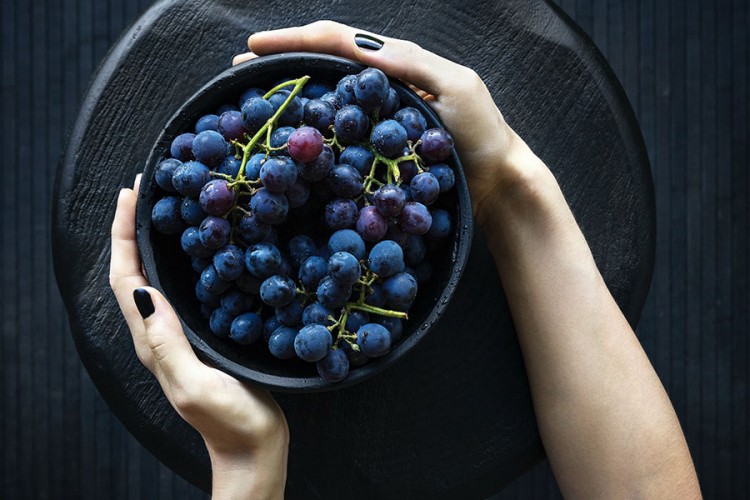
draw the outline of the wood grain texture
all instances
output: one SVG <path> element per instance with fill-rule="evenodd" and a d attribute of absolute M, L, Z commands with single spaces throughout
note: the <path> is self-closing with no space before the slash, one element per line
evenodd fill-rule
<path fill-rule="evenodd" d="M 652 0 L 558 0 L 558 4 L 592 37 L 620 79 L 634 108 L 648 148 L 656 190 L 657 240 L 654 280 L 638 332 L 674 403 L 687 433 L 706 498 L 746 498 L 749 494 L 750 448 L 748 394 L 750 352 L 748 306 L 748 161 L 748 32 L 750 9 L 746 0 L 663 2 Z M 2 143 L 7 162 L 3 177 L 0 222 L 2 300 L 0 458 L 3 497 L 10 498 L 207 498 L 204 494 L 162 465 L 127 432 L 95 390 L 76 352 L 52 272 L 49 213 L 55 164 L 93 71 L 120 34 L 151 2 L 143 1 L 3 0 L 0 21 L 2 28 Z M 558 498 L 549 467 L 542 464 L 510 485 L 499 498 Z M 702 161 L 687 163 L 687 120 L 693 128 L 691 154 L 700 151 Z M 688 330 L 683 321 L 688 299 L 701 326 Z M 699 249 L 686 253 L 688 226 Z M 686 72 L 687 58 L 700 67 Z M 489 64 L 499 56 L 483 50 Z"/>

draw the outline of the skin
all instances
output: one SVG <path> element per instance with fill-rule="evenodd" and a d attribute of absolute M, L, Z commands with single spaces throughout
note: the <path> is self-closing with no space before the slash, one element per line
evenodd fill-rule
<path fill-rule="evenodd" d="M 609 292 L 595 264 L 589 248 L 551 172 L 508 125 L 477 73 L 425 50 L 414 43 L 370 34 L 385 42 L 379 51 L 362 50 L 354 44 L 354 34 L 366 32 L 325 20 L 310 25 L 252 34 L 248 41 L 250 52 L 234 57 L 235 64 L 266 54 L 293 51 L 323 52 L 357 60 L 411 84 L 434 109 L 451 132 L 465 168 L 475 218 L 488 239 L 512 313 L 526 366 L 536 415 L 544 446 L 563 495 L 572 498 L 701 498 L 699 484 L 683 432 L 667 394 L 636 337 Z M 221 498 L 262 498 L 256 491 L 283 496 L 288 431 L 283 415 L 268 394 L 248 387 L 202 364 L 195 358 L 167 301 L 151 288 L 157 313 L 143 322 L 132 303 L 132 289 L 147 285 L 141 273 L 134 237 L 135 192 L 122 190 L 113 227 L 112 284 L 132 333 L 138 356 L 156 376 L 176 410 L 203 435 L 214 463 L 214 493 Z M 219 409 L 233 415 L 230 419 L 222 418 Z"/>

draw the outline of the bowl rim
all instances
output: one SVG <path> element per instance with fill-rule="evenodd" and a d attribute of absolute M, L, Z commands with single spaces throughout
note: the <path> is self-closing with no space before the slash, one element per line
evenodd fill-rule
<path fill-rule="evenodd" d="M 271 374 L 250 368 L 227 358 L 215 350 L 197 333 L 191 329 L 176 310 L 185 335 L 200 358 L 211 365 L 241 380 L 273 391 L 305 393 L 341 389 L 352 386 L 371 378 L 399 360 L 416 346 L 422 338 L 432 331 L 451 300 L 468 261 L 473 237 L 472 207 L 465 175 L 455 149 L 450 153 L 456 179 L 455 186 L 458 205 L 454 231 L 457 235 L 452 254 L 452 267 L 446 285 L 422 322 L 410 329 L 411 334 L 405 335 L 399 343 L 385 355 L 350 371 L 348 376 L 340 382 L 326 382 L 318 375 L 306 377 L 290 377 Z M 210 80 L 185 101 L 169 119 L 155 141 L 147 160 L 140 183 L 136 211 L 136 240 L 143 267 L 151 286 L 167 296 L 160 280 L 151 243 L 150 207 L 149 202 L 154 190 L 153 173 L 156 165 L 164 158 L 164 145 L 167 137 L 173 137 L 179 132 L 184 131 L 184 122 L 194 121 L 198 118 L 186 116 L 187 111 L 218 90 L 222 90 L 233 80 L 255 74 L 261 79 L 269 66 L 285 65 L 301 73 L 309 67 L 319 64 L 330 65 L 330 69 L 355 74 L 368 67 L 358 62 L 332 55 L 307 52 L 291 52 L 258 57 L 227 69 Z M 429 121 L 444 129 L 442 122 L 432 108 L 404 83 L 389 77 L 390 82 L 402 93 L 407 93 L 423 105 L 420 110 Z"/>

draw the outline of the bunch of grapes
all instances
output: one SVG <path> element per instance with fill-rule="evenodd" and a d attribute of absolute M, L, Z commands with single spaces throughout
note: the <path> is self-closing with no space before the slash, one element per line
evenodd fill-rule
<path fill-rule="evenodd" d="M 385 354 L 401 339 L 407 314 L 417 296 L 418 286 L 431 278 L 428 246 L 452 234 L 452 214 L 436 205 L 439 196 L 454 187 L 454 172 L 445 162 L 454 147 L 451 136 L 444 129 L 430 128 L 420 110 L 400 106 L 400 99 L 383 72 L 369 67 L 357 75 L 347 75 L 334 86 L 305 77 L 281 82 L 268 91 L 251 87 L 239 97 L 238 106 L 226 105 L 196 121 L 195 132 L 179 134 L 171 143 L 170 156 L 157 165 L 154 179 L 164 193 L 152 209 L 152 225 L 158 232 L 177 236 L 197 275 L 195 293 L 213 334 L 246 346 L 263 339 L 272 355 L 280 359 L 298 358 L 316 363 L 319 375 L 329 383 L 345 379 L 350 368 Z"/>

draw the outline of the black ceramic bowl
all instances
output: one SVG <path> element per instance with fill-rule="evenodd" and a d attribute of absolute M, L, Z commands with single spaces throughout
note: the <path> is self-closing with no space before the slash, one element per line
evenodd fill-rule
<path fill-rule="evenodd" d="M 175 103 L 177 110 L 156 141 L 143 172 L 137 208 L 137 241 L 146 274 L 152 285 L 164 293 L 181 319 L 187 338 L 200 356 L 214 366 L 242 380 L 261 385 L 271 390 L 293 392 L 312 392 L 347 387 L 377 374 L 401 358 L 432 330 L 451 298 L 467 261 L 472 237 L 471 205 L 465 178 L 455 151 L 447 162 L 455 169 L 456 181 L 454 189 L 442 195 L 439 204 L 453 214 L 455 230 L 452 236 L 434 246 L 431 256 L 434 272 L 429 282 L 420 286 L 416 300 L 410 311 L 402 339 L 388 354 L 359 367 L 352 367 L 347 378 L 337 383 L 324 382 L 318 375 L 314 364 L 296 360 L 279 360 L 271 356 L 262 339 L 250 346 L 241 346 L 228 339 L 218 338 L 210 332 L 208 321 L 200 315 L 200 305 L 194 294 L 195 272 L 191 269 L 190 258 L 182 252 L 178 236 L 166 236 L 152 230 L 150 219 L 153 204 L 164 195 L 153 179 L 156 164 L 169 155 L 170 142 L 180 133 L 192 131 L 196 120 L 204 114 L 213 113 L 218 106 L 227 103 L 235 103 L 242 92 L 251 87 L 269 88 L 280 79 L 310 75 L 313 79 L 334 84 L 343 76 L 360 72 L 365 67 L 349 60 L 326 55 L 302 53 L 291 53 L 262 57 L 227 70 L 208 83 L 183 104 Z M 434 113 L 419 97 L 403 84 L 392 80 L 390 85 L 397 90 L 403 106 L 411 106 L 421 110 L 428 122 L 428 127 L 442 126 Z"/>

